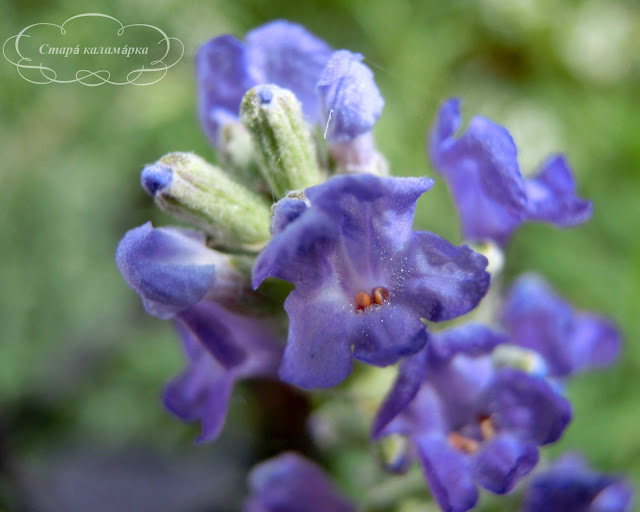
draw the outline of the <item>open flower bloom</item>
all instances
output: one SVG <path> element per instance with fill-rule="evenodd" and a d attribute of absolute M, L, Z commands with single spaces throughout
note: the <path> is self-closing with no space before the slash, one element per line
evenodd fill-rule
<path fill-rule="evenodd" d="M 427 333 L 421 318 L 438 321 L 454 318 L 473 309 L 486 293 L 489 283 L 486 258 L 465 246 L 457 247 L 434 234 L 412 230 L 415 201 L 433 185 L 429 178 L 381 178 L 366 174 L 335 176 L 323 184 L 305 190 L 306 201 L 287 198 L 275 205 L 274 225 L 280 229 L 259 256 L 254 267 L 253 282 L 255 288 L 267 277 L 278 277 L 296 285 L 284 304 L 290 320 L 288 343 L 280 372 L 282 380 L 306 388 L 335 386 L 351 372 L 354 357 L 370 364 L 385 366 L 420 350 L 427 342 Z"/>
<path fill-rule="evenodd" d="M 538 459 L 537 447 L 558 440 L 571 418 L 570 404 L 544 379 L 510 367 L 496 367 L 491 356 L 492 349 L 506 341 L 505 335 L 478 324 L 466 324 L 432 336 L 425 350 L 402 364 L 397 381 L 380 409 L 374 425 L 373 438 L 378 439 L 391 434 L 407 436 L 412 442 L 413 452 L 420 462 L 430 488 L 441 509 L 448 512 L 463 512 L 474 507 L 478 498 L 477 485 L 497 494 L 509 492 L 519 480 L 533 469 Z"/>
<path fill-rule="evenodd" d="M 197 441 L 201 442 L 215 439 L 223 427 L 233 386 L 238 379 L 253 377 L 276 377 L 281 355 L 281 348 L 261 321 L 229 312 L 214 302 L 203 301 L 176 315 L 175 321 L 188 361 L 187 369 L 166 386 L 162 402 L 171 412 L 184 421 L 201 421 L 203 431 Z"/>
<path fill-rule="evenodd" d="M 266 24 L 248 33 L 244 43 L 229 35 L 216 37 L 203 45 L 196 56 L 196 65 L 199 101 L 199 114 L 203 129 L 214 146 L 220 146 L 220 130 L 226 123 L 237 121 L 242 98 L 249 89 L 257 85 L 270 83 L 292 91 L 301 103 L 307 122 L 327 127 L 328 141 L 343 142 L 353 139 L 370 131 L 381 112 L 384 102 L 375 84 L 371 71 L 361 61 L 363 56 L 343 50 L 335 52 L 323 41 L 296 24 L 280 20 Z"/>
<path fill-rule="evenodd" d="M 571 172 L 564 157 L 556 156 L 547 160 L 535 176 L 526 180 L 522 177 L 517 160 L 517 147 L 506 129 L 483 117 L 477 116 L 472 119 L 468 127 L 458 138 L 455 134 L 461 125 L 461 119 L 458 99 L 450 99 L 441 106 L 435 125 L 430 135 L 429 150 L 434 167 L 447 181 L 459 213 L 465 239 L 473 241 L 494 241 L 499 244 L 505 244 L 515 229 L 524 221 L 538 221 L 551 223 L 558 227 L 568 227 L 580 224 L 591 218 L 591 203 L 576 196 L 575 185 Z"/>
<path fill-rule="evenodd" d="M 202 434 L 197 440 L 206 441 L 215 438 L 223 426 L 233 385 L 240 378 L 259 376 L 276 377 L 282 350 L 263 321 L 232 313 L 220 304 L 236 300 L 243 292 L 243 276 L 232 266 L 229 256 L 207 248 L 204 243 L 204 236 L 194 231 L 175 228 L 153 228 L 149 222 L 128 232 L 118 246 L 116 257 L 117 264 L 126 281 L 141 297 L 146 311 L 161 318 L 173 318 L 181 338 L 188 361 L 188 368 L 167 386 L 163 400 L 166 407 L 182 420 L 202 422 Z"/>
<path fill-rule="evenodd" d="M 589 468 L 581 457 L 573 454 L 567 454 L 556 461 L 550 468 L 535 475 L 530 482 L 522 512 L 631 512 L 633 503 L 633 492 L 631 486 L 619 476 L 601 474 L 593 471 Z"/>
<path fill-rule="evenodd" d="M 550 377 L 564 377 L 593 368 L 600 368 L 612 364 L 620 351 L 621 340 L 619 332 L 610 320 L 592 313 L 575 311 L 565 300 L 559 297 L 541 277 L 534 274 L 525 274 L 515 281 L 504 303 L 500 320 L 509 335 L 511 343 L 536 352 L 544 358 Z"/>
<path fill-rule="evenodd" d="M 286 453 L 262 463 L 252 470 L 249 476 L 250 497 L 245 501 L 243 512 L 305 512 L 312 510 L 331 512 L 355 512 L 356 508 L 346 500 L 322 471 L 311 462 L 294 453 Z"/>

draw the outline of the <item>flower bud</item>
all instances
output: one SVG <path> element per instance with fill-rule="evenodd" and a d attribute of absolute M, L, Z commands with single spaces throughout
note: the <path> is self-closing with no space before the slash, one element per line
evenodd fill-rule
<path fill-rule="evenodd" d="M 229 177 L 225 172 L 192 153 L 170 153 L 155 163 L 144 167 L 141 176 L 141 182 L 146 191 L 153 196 L 157 205 L 169 213 L 202 229 L 209 234 L 216 245 L 252 247 L 259 246 L 269 239 L 270 209 L 266 202 L 259 196 Z"/>
<path fill-rule="evenodd" d="M 241 107 L 241 120 L 252 135 L 260 168 L 274 195 L 279 198 L 292 190 L 301 190 L 320 183 L 322 178 L 316 159 L 314 146 L 309 128 L 304 120 L 300 103 L 291 91 L 270 84 L 254 87 L 245 94 Z"/>

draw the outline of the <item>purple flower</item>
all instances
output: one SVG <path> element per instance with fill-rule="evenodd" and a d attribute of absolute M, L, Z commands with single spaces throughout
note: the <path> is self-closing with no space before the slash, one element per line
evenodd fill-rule
<path fill-rule="evenodd" d="M 522 512 L 631 512 L 633 502 L 633 491 L 630 485 L 618 476 L 606 475 L 591 471 L 582 458 L 571 453 L 560 458 L 548 470 L 535 474 L 530 483 Z"/>
<path fill-rule="evenodd" d="M 310 123 L 325 125 L 331 113 L 327 131 L 329 141 L 341 142 L 352 139 L 370 130 L 381 112 L 383 102 L 369 69 L 361 63 L 362 56 L 345 51 L 334 52 L 325 42 L 309 33 L 300 25 L 280 20 L 266 24 L 248 33 L 244 44 L 230 35 L 218 36 L 201 46 L 196 58 L 200 121 L 207 136 L 214 145 L 220 146 L 220 130 L 226 123 L 237 121 L 242 98 L 249 89 L 257 85 L 270 83 L 292 91 L 302 104 L 304 115 Z"/>
<path fill-rule="evenodd" d="M 128 232 L 118 246 L 116 257 L 118 266 L 126 281 L 141 297 L 146 311 L 161 318 L 174 318 L 189 363 L 185 371 L 167 386 L 163 400 L 166 407 L 184 421 L 202 421 L 202 433 L 198 441 L 212 440 L 218 435 L 224 423 L 230 395 L 235 381 L 241 378 L 260 376 L 276 377 L 283 349 L 276 341 L 263 321 L 230 312 L 221 305 L 242 301 L 244 281 L 248 278 L 235 270 L 229 256 L 207 248 L 204 243 L 204 236 L 194 231 L 174 228 L 153 228 L 149 222 Z"/>
<path fill-rule="evenodd" d="M 546 282 L 539 276 L 532 274 L 525 274 L 514 283 L 504 303 L 501 318 L 501 322 L 509 334 L 511 343 L 537 352 L 543 357 L 552 377 L 564 377 L 593 368 L 605 367 L 613 363 L 620 351 L 621 339 L 618 330 L 608 319 L 586 312 L 577 312 L 564 300 L 555 294 Z"/>
<path fill-rule="evenodd" d="M 505 335 L 478 324 L 467 324 L 432 336 L 425 350 L 402 364 L 398 379 L 382 406 L 374 423 L 373 438 L 377 439 L 392 434 L 408 436 L 433 494 L 442 509 L 448 512 L 463 512 L 474 507 L 478 498 L 477 485 L 497 494 L 509 492 L 519 480 L 533 469 L 538 459 L 537 447 L 557 440 L 571 419 L 570 404 L 554 391 L 553 387 L 543 379 L 509 367 L 496 368 L 490 354 L 496 346 L 506 341 Z"/>
<path fill-rule="evenodd" d="M 313 510 L 330 512 L 355 512 L 356 508 L 347 501 L 319 468 L 309 461 L 294 453 L 286 453 L 258 465 L 250 472 L 249 481 L 251 495 L 244 503 L 244 512 L 306 512 Z"/>
<path fill-rule="evenodd" d="M 202 431 L 196 442 L 210 441 L 218 436 L 224 424 L 232 390 L 236 380 L 251 377 L 276 377 L 282 350 L 262 321 L 232 313 L 213 302 L 203 301 L 176 315 L 175 324 L 180 335 L 188 362 L 187 368 L 166 386 L 163 398 L 164 406 L 184 422 L 201 421 Z"/>
<path fill-rule="evenodd" d="M 305 190 L 307 203 L 288 198 L 276 205 L 274 216 L 280 230 L 258 257 L 253 272 L 254 288 L 269 276 L 289 281 L 296 286 L 284 303 L 290 320 L 288 343 L 280 372 L 282 380 L 305 388 L 328 387 L 340 383 L 351 371 L 354 357 L 370 364 L 385 366 L 420 350 L 427 342 L 427 332 L 421 318 L 437 321 L 455 318 L 473 309 L 485 294 L 489 284 L 489 274 L 484 270 L 488 260 L 467 247 L 456 247 L 432 233 L 412 230 L 415 201 L 433 185 L 429 178 L 381 178 L 366 174 L 337 176 L 322 184 Z M 281 219 L 292 218 L 288 224 Z"/>
<path fill-rule="evenodd" d="M 436 123 L 430 135 L 429 150 L 434 167 L 446 180 L 454 197 L 461 221 L 464 237 L 469 240 L 478 241 L 492 240 L 500 244 L 505 244 L 514 230 L 524 221 L 537 221 L 548 222 L 560 227 L 575 226 L 588 220 L 591 215 L 591 202 L 576 197 L 575 184 L 566 160 L 561 156 L 552 157 L 545 162 L 539 172 L 533 178 L 526 180 L 521 175 L 517 161 L 517 147 L 506 129 L 483 117 L 474 117 L 465 131 L 458 138 L 454 135 L 461 125 L 458 99 L 450 99 L 441 106 Z"/>

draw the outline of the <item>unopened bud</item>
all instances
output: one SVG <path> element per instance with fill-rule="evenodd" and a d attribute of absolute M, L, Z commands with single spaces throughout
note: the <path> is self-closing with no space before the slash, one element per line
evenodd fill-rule
<path fill-rule="evenodd" d="M 320 183 L 322 180 L 309 127 L 304 120 L 301 105 L 291 91 L 269 84 L 255 87 L 245 94 L 241 107 L 241 120 L 252 135 L 259 165 L 264 177 L 275 196 L 279 198 L 292 190 L 301 190 Z"/>
<path fill-rule="evenodd" d="M 170 153 L 156 162 L 144 168 L 141 175 L 141 182 L 146 191 L 154 197 L 156 204 L 169 213 L 200 228 L 209 234 L 217 245 L 252 247 L 258 247 L 269 240 L 270 209 L 265 200 L 228 176 L 225 172 L 192 153 Z"/>

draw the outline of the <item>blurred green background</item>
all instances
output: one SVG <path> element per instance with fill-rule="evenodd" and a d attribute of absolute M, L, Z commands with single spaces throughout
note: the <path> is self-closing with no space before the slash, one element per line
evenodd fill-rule
<path fill-rule="evenodd" d="M 640 5 L 635 1 L 496 0 L 371 2 L 364 0 L 334 1 L 163 0 L 134 2 L 6 0 L 0 4 L 0 32 L 4 41 L 32 22 L 62 23 L 68 17 L 88 11 L 109 14 L 126 23 L 151 23 L 185 43 L 185 56 L 162 80 L 151 86 L 34 85 L 23 80 L 8 62 L 0 60 L 0 284 L 0 510 L 58 511 L 101 510 L 95 500 L 121 504 L 119 510 L 170 510 L 189 511 L 234 510 L 242 496 L 246 467 L 263 454 L 306 443 L 302 420 L 273 427 L 259 413 L 269 401 L 250 385 L 235 390 L 228 427 L 216 444 L 201 446 L 191 444 L 197 430 L 177 422 L 162 409 L 159 399 L 163 383 L 182 368 L 182 355 L 170 324 L 145 315 L 136 295 L 124 284 L 113 262 L 116 245 L 126 231 L 150 219 L 157 225 L 174 223 L 158 212 L 139 185 L 140 168 L 172 150 L 194 151 L 209 159 L 216 158 L 197 125 L 193 59 L 199 45 L 216 34 L 233 33 L 240 38 L 249 29 L 277 17 L 297 21 L 335 47 L 363 53 L 387 102 L 374 134 L 395 175 L 433 175 L 424 153 L 424 139 L 439 102 L 453 95 L 462 97 L 465 120 L 480 113 L 508 127 L 518 144 L 523 172 L 534 170 L 548 153 L 566 152 L 574 170 L 581 195 L 594 200 L 595 215 L 589 224 L 567 231 L 529 224 L 518 231 L 507 251 L 507 280 L 525 270 L 537 270 L 579 308 L 601 312 L 618 321 L 626 339 L 621 359 L 613 369 L 576 378 L 569 387 L 576 418 L 561 442 L 546 452 L 554 455 L 565 449 L 580 449 L 598 469 L 624 472 L 640 485 L 639 385 L 640 357 L 640 200 Z M 444 183 L 440 180 L 420 202 L 416 225 L 460 242 L 455 213 Z M 341 470 L 343 487 L 351 489 L 348 470 Z M 265 408 L 284 414 L 280 403 Z M 286 437 L 297 428 L 296 442 Z M 271 444 L 264 448 L 265 431 Z"/>

